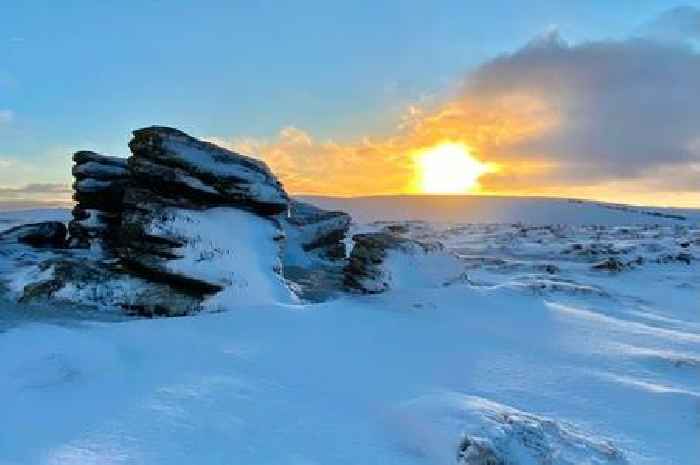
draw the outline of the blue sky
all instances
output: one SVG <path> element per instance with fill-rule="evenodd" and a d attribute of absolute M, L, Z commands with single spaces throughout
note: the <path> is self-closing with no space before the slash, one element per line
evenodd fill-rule
<path fill-rule="evenodd" d="M 563 2 L 553 1 L 427 2 L 423 1 L 285 2 L 236 2 L 230 1 L 176 2 L 8 1 L 0 5 L 0 112 L 0 158 L 47 166 L 34 180 L 22 175 L 0 175 L 0 186 L 65 180 L 68 176 L 54 159 L 82 147 L 115 154 L 126 154 L 130 129 L 157 123 L 175 126 L 199 136 L 239 136 L 265 138 L 290 125 L 312 131 L 316 138 L 342 140 L 391 131 L 407 104 L 447 91 L 452 83 L 484 61 L 505 52 L 516 50 L 535 36 L 555 26 L 569 42 L 625 37 L 675 3 L 648 0 Z"/>

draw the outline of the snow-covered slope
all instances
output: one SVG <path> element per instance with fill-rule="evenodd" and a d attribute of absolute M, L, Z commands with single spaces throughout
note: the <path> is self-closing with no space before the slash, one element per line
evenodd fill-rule
<path fill-rule="evenodd" d="M 700 263 L 700 229 L 688 222 L 666 226 L 581 227 L 577 226 L 467 225 L 417 222 L 401 224 L 407 238 L 440 241 L 463 268 L 445 278 L 446 266 L 421 261 L 421 255 L 388 260 L 389 269 L 403 284 L 377 296 L 350 295 L 318 304 L 252 302 L 227 311 L 182 318 L 105 321 L 105 315 L 0 303 L 0 464 L 430 464 L 506 465 L 695 464 L 700 456 Z M 619 273 L 593 269 L 593 265 L 613 256 L 625 265 Z M 358 232 L 386 228 L 384 224 L 356 224 Z"/>
<path fill-rule="evenodd" d="M 524 222 L 530 224 L 560 224 L 581 225 L 590 224 L 613 225 L 640 224 L 674 224 L 684 220 L 667 216 L 683 217 L 692 222 L 700 223 L 700 209 L 683 209 L 627 206 L 597 202 L 553 198 L 482 196 L 475 195 L 463 196 L 405 196 L 356 197 L 352 198 L 307 196 L 302 199 L 327 209 L 336 209 L 348 212 L 357 222 L 365 222 L 383 220 L 416 220 L 471 223 L 503 223 Z"/>

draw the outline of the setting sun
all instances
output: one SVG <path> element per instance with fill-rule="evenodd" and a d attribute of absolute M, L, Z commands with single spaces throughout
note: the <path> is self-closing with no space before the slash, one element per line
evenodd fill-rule
<path fill-rule="evenodd" d="M 422 193 L 437 194 L 449 194 L 470 192 L 478 189 L 478 178 L 486 173 L 494 171 L 494 167 L 478 160 L 471 155 L 467 146 L 463 144 L 447 142 L 417 153 L 416 160 L 416 165 L 418 180 L 418 188 Z"/>

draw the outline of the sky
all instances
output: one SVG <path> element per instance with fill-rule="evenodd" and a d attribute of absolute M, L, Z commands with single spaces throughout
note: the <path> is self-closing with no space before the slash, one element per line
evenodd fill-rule
<path fill-rule="evenodd" d="M 177 127 L 191 134 L 265 160 L 293 194 L 369 195 L 419 192 L 417 155 L 447 142 L 463 144 L 474 158 L 499 169 L 485 170 L 472 192 L 515 195 L 551 195 L 653 205 L 700 206 L 700 3 L 639 0 L 561 2 L 555 1 L 426 2 L 422 1 L 287 2 L 183 1 L 95 2 L 89 1 L 39 2 L 11 0 L 0 4 L 0 205 L 22 205 L 70 198 L 70 155 L 79 148 L 127 157 L 130 130 L 155 124 Z"/>

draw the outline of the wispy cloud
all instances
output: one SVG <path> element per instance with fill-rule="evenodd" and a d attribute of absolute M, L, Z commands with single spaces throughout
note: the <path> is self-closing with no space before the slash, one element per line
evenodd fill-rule
<path fill-rule="evenodd" d="M 0 109 L 0 124 L 7 124 L 13 121 L 14 119 L 14 113 L 12 110 L 6 109 Z"/>
<path fill-rule="evenodd" d="M 37 183 L 35 184 L 29 184 L 19 187 L 0 187 L 0 199 L 19 198 L 38 196 L 47 196 L 63 198 L 71 194 L 72 190 L 69 185 L 56 183 Z"/>

